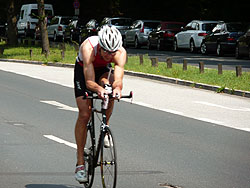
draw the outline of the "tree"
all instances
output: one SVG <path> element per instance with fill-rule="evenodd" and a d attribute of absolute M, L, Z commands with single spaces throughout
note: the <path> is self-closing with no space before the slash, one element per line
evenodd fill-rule
<path fill-rule="evenodd" d="M 7 39 L 7 43 L 10 45 L 16 45 L 18 42 L 17 31 L 17 26 L 16 28 L 17 23 L 17 20 L 15 8 L 15 0 L 9 0 L 7 4 L 7 20 L 8 26 Z"/>
<path fill-rule="evenodd" d="M 38 6 L 38 11 L 39 25 L 41 34 L 42 42 L 42 53 L 45 54 L 47 53 L 48 54 L 50 53 L 49 44 L 48 34 L 47 27 L 47 18 L 45 14 L 44 5 L 44 0 L 37 0 Z"/>

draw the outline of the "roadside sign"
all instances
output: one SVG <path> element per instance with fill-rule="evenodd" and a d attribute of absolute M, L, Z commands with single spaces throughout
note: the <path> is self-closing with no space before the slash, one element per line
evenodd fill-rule
<path fill-rule="evenodd" d="M 79 0 L 75 0 L 73 3 L 73 5 L 75 9 L 79 9 L 80 5 L 80 4 Z"/>

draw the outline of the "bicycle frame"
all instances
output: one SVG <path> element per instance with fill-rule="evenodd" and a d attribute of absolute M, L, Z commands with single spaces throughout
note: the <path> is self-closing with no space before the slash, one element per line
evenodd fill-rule
<path fill-rule="evenodd" d="M 93 164 L 95 169 L 98 166 L 100 166 L 100 164 L 98 164 L 99 155 L 102 147 L 103 146 L 103 142 L 106 131 L 107 124 L 106 109 L 103 108 L 103 104 L 101 110 L 102 111 L 98 111 L 95 107 L 94 104 L 94 100 L 99 99 L 98 96 L 88 96 L 84 97 L 91 100 L 91 119 L 87 126 L 90 126 L 91 134 L 93 135 L 94 155 Z M 95 128 L 95 113 L 101 113 L 102 115 L 102 119 L 100 128 L 100 132 L 97 147 L 96 145 Z M 132 98 L 133 94 L 131 91 L 130 94 L 126 96 L 122 96 L 122 98 Z"/>

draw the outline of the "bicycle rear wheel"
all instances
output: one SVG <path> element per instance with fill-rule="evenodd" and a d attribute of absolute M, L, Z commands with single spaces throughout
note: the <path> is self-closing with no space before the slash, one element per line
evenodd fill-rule
<path fill-rule="evenodd" d="M 87 183 L 84 183 L 85 188 L 90 188 L 92 186 L 94 179 L 94 170 L 95 172 L 94 163 L 93 165 L 94 160 L 95 148 L 93 135 L 94 133 L 93 128 L 91 122 L 87 125 L 87 135 L 86 142 L 84 150 L 84 156 L 86 171 L 87 171 L 88 181 Z"/>
<path fill-rule="evenodd" d="M 114 188 L 116 187 L 117 175 L 117 163 L 116 152 L 113 135 L 112 135 L 111 131 L 107 126 L 106 134 L 108 137 L 109 143 L 109 147 L 105 147 L 103 143 L 103 147 L 101 149 L 101 161 L 100 165 L 101 169 L 101 175 L 103 187 L 108 188 Z"/>

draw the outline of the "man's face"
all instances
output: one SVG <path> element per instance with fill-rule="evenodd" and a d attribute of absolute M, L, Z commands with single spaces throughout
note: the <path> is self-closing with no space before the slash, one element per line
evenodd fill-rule
<path fill-rule="evenodd" d="M 110 52 L 102 48 L 101 49 L 101 57 L 106 61 L 111 61 L 114 56 L 115 56 L 116 52 L 117 51 L 113 52 Z"/>

